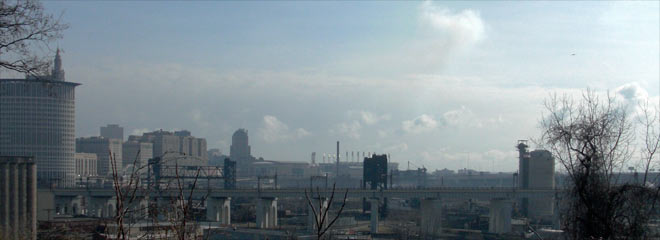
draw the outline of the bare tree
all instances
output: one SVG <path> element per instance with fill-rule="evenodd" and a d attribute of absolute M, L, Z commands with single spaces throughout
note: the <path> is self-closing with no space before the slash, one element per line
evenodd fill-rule
<path fill-rule="evenodd" d="M 656 206 L 658 191 L 657 187 L 650 188 L 645 184 L 658 144 L 658 124 L 654 115 L 646 111 L 646 120 L 640 120 L 646 130 L 641 145 L 644 167 L 644 182 L 640 183 L 635 181 L 620 179 L 625 165 L 632 164 L 638 142 L 635 137 L 635 129 L 636 123 L 629 110 L 610 95 L 603 97 L 587 89 L 578 100 L 567 96 L 559 97 L 554 95 L 545 103 L 548 113 L 541 122 L 543 132 L 541 143 L 552 151 L 555 157 L 564 168 L 568 177 L 562 215 L 562 227 L 570 239 L 579 239 L 600 238 L 604 239 L 623 238 L 644 238 L 647 223 Z"/>
<path fill-rule="evenodd" d="M 44 13 L 41 3 L 35 0 L 0 0 L 0 68 L 14 71 L 31 75 L 43 75 L 50 66 L 50 59 L 45 56 L 40 56 L 34 53 L 38 49 L 47 49 L 50 53 L 49 43 L 62 37 L 61 32 L 69 26 L 62 24 L 59 19 L 56 19 L 51 15 Z"/>
<path fill-rule="evenodd" d="M 116 202 L 114 219 L 117 229 L 114 233 L 116 239 L 131 239 L 130 232 L 134 219 L 145 219 L 156 226 L 142 233 L 140 239 L 152 237 L 159 233 L 167 235 L 171 233 L 175 235 L 177 239 L 194 239 L 199 237 L 195 230 L 198 226 L 194 221 L 190 221 L 193 216 L 193 209 L 203 202 L 206 196 L 195 204 L 194 193 L 198 186 L 198 180 L 201 172 L 198 168 L 191 185 L 187 185 L 184 177 L 180 175 L 178 161 L 179 157 L 167 157 L 175 162 L 175 176 L 170 180 L 164 183 L 151 181 L 142 181 L 143 170 L 158 164 L 166 164 L 163 160 L 166 155 L 173 154 L 189 157 L 176 152 L 167 152 L 156 161 L 151 161 L 147 164 L 138 163 L 140 152 L 138 151 L 134 160 L 132 168 L 127 168 L 128 172 L 123 174 L 117 167 L 116 158 L 110 152 L 110 161 L 112 173 L 113 186 Z M 166 206 L 158 206 L 158 204 L 151 204 L 147 206 L 141 206 L 137 200 L 148 195 L 154 195 L 158 197 L 171 196 L 170 204 Z M 170 225 L 159 227 L 161 223 L 160 214 L 165 215 L 165 221 Z"/>
<path fill-rule="evenodd" d="M 319 189 L 317 187 L 316 194 L 316 198 L 319 204 L 315 204 L 310 197 L 310 193 L 314 198 L 314 192 L 312 188 L 309 195 L 306 189 L 305 192 L 305 196 L 310 210 L 311 210 L 309 214 L 313 214 L 317 239 L 323 239 L 323 237 L 341 215 L 342 212 L 346 204 L 348 189 L 346 189 L 343 199 L 342 204 L 334 218 L 331 221 L 327 222 L 329 211 L 333 203 L 336 190 L 336 183 L 334 183 L 332 189 L 331 195 L 326 205 L 324 205 L 324 200 L 321 194 Z"/>

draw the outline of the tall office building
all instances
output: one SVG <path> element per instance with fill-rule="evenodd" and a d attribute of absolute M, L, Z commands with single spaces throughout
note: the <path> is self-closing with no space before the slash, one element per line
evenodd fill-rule
<path fill-rule="evenodd" d="M 524 140 L 519 142 L 517 146 L 519 153 L 519 168 L 518 187 L 525 189 L 552 189 L 555 187 L 554 170 L 554 158 L 550 152 L 546 150 L 535 150 L 531 152 L 527 151 L 528 146 Z M 523 213 L 530 218 L 534 218 L 553 215 L 554 203 L 553 199 L 531 199 L 523 198 L 521 201 L 521 209 Z"/>
<path fill-rule="evenodd" d="M 157 131 L 145 133 L 140 137 L 131 136 L 128 141 L 135 140 L 141 142 L 147 142 L 152 144 L 153 150 L 152 158 L 160 157 L 163 164 L 186 166 L 204 166 L 208 165 L 208 161 L 207 144 L 205 138 L 198 138 L 191 136 L 190 132 L 185 130 L 172 132 L 161 130 Z"/>
<path fill-rule="evenodd" d="M 94 153 L 97 157 L 97 174 L 100 176 L 107 176 L 112 174 L 111 155 L 116 164 L 117 170 L 121 172 L 123 169 L 123 163 L 122 159 L 123 155 L 122 150 L 122 141 L 119 139 L 99 137 L 84 137 L 76 139 L 76 152 L 81 153 Z"/>
<path fill-rule="evenodd" d="M 251 148 L 249 144 L 248 131 L 244 129 L 239 129 L 233 133 L 232 138 L 232 143 L 230 147 L 230 158 L 235 161 L 240 162 L 248 161 L 252 160 L 251 152 Z"/>
<path fill-rule="evenodd" d="M 29 76 L 24 79 L 0 79 L 0 155 L 15 156 L 33 156 L 38 166 L 37 175 L 40 183 L 47 184 L 72 185 L 74 180 L 75 124 L 75 87 L 81 84 L 65 81 L 59 49 L 54 62 L 54 68 L 50 76 Z"/>
<path fill-rule="evenodd" d="M 242 177 L 244 176 L 248 176 L 253 174 L 252 163 L 256 160 L 251 154 L 251 147 L 249 144 L 248 131 L 244 129 L 238 129 L 233 133 L 232 138 L 232 143 L 230 147 L 230 159 L 236 162 L 237 175 Z"/>
<path fill-rule="evenodd" d="M 117 139 L 124 140 L 124 133 L 123 128 L 116 124 L 108 124 L 108 125 L 104 127 L 100 127 L 100 136 L 107 138 L 112 138 Z"/>
<path fill-rule="evenodd" d="M 130 140 L 122 144 L 124 145 L 122 150 L 123 154 L 123 165 L 126 166 L 135 164 L 139 167 L 147 164 L 149 159 L 153 158 L 153 144 L 149 142 L 139 142 L 134 140 Z"/>
<path fill-rule="evenodd" d="M 37 175 L 37 171 L 35 163 L 32 157 L 0 156 L 0 239 L 36 239 L 37 207 Z"/>

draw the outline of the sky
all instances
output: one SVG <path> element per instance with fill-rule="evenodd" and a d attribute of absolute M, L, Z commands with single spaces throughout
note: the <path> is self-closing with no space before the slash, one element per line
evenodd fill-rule
<path fill-rule="evenodd" d="M 403 168 L 424 166 L 431 170 L 468 168 L 485 171 L 516 171 L 517 157 L 514 146 L 519 139 L 537 138 L 540 134 L 539 121 L 544 114 L 543 103 L 551 94 L 578 94 L 587 88 L 616 95 L 626 101 L 650 101 L 657 104 L 660 85 L 660 1 L 575 2 L 417 2 L 399 1 L 377 2 L 292 2 L 276 1 L 124 2 L 46 1 L 43 7 L 70 26 L 55 44 L 63 50 L 63 63 L 67 81 L 82 83 L 77 89 L 76 110 L 76 136 L 98 135 L 100 125 L 118 124 L 124 127 L 126 135 L 161 129 L 167 130 L 188 129 L 194 136 L 206 138 L 209 148 L 217 148 L 228 155 L 232 132 L 239 128 L 248 129 L 253 156 L 272 160 L 309 161 L 313 151 L 320 162 L 324 153 L 335 153 L 335 142 L 340 140 L 342 156 L 347 151 L 386 153 Z"/>

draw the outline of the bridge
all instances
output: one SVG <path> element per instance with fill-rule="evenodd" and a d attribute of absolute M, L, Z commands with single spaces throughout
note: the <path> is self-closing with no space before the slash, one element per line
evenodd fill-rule
<path fill-rule="evenodd" d="M 560 190 L 556 189 L 530 189 L 508 188 L 461 188 L 447 187 L 445 188 L 418 188 L 410 189 L 400 188 L 380 190 L 370 190 L 350 188 L 338 188 L 335 190 L 336 194 L 343 194 L 347 191 L 347 198 L 415 198 L 474 199 L 489 200 L 495 198 L 511 199 L 522 198 L 552 198 Z M 193 195 L 197 200 L 205 197 L 220 198 L 242 197 L 253 198 L 292 198 L 305 197 L 305 192 L 310 189 L 300 188 L 268 189 L 257 189 L 253 188 L 247 189 L 202 189 L 204 188 L 193 191 Z M 56 196 L 80 196 L 103 197 L 114 197 L 116 192 L 112 189 L 106 188 L 70 188 L 66 189 L 51 189 Z M 178 190 L 172 189 L 167 190 L 145 190 L 137 191 L 136 195 L 140 197 L 147 196 L 173 196 L 178 194 Z M 328 188 L 313 189 L 316 195 L 317 191 L 322 196 L 326 197 L 332 195 L 332 189 Z M 190 190 L 184 190 L 186 196 L 190 195 Z"/>
<path fill-rule="evenodd" d="M 522 198 L 535 199 L 546 199 L 550 201 L 562 190 L 556 189 L 485 188 L 469 188 L 442 187 L 438 188 L 420 188 L 410 189 L 400 188 L 377 190 L 336 188 L 335 193 L 335 199 L 342 198 L 345 192 L 348 198 L 364 198 L 371 202 L 371 232 L 378 232 L 378 208 L 380 201 L 386 198 L 410 199 L 416 198 L 421 200 L 421 230 L 430 233 L 438 232 L 438 218 L 441 214 L 442 200 L 451 199 L 474 199 L 490 201 L 489 231 L 496 233 L 503 233 L 511 231 L 511 213 L 514 200 Z M 273 228 L 277 226 L 277 200 L 289 198 L 305 198 L 305 192 L 310 190 L 303 188 L 264 189 L 248 189 L 201 188 L 193 191 L 187 190 L 182 191 L 187 196 L 192 195 L 194 199 L 205 199 L 207 210 L 207 220 L 227 224 L 231 224 L 230 210 L 231 198 L 252 198 L 257 199 L 257 226 L 261 228 Z M 56 188 L 49 190 L 58 209 L 69 209 L 72 214 L 80 214 L 84 201 L 86 206 L 86 214 L 99 217 L 112 217 L 116 205 L 115 190 L 107 188 L 74 188 L 60 189 Z M 156 190 L 152 189 L 142 189 L 134 193 L 140 205 L 145 207 L 149 205 L 149 201 L 165 202 L 157 199 L 174 199 L 180 192 L 175 189 Z M 326 204 L 333 190 L 328 188 L 314 189 L 314 196 L 309 196 L 320 200 Z M 314 219 L 310 213 L 308 226 L 310 230 L 314 228 Z"/>

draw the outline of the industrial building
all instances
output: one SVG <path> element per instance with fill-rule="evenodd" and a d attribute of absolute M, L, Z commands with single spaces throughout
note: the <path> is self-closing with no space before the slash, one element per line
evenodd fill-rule
<path fill-rule="evenodd" d="M 524 189 L 554 189 L 555 187 L 554 164 L 555 166 L 554 158 L 550 152 L 546 150 L 536 150 L 529 152 L 526 140 L 519 140 L 517 147 L 519 154 L 519 162 L 518 187 Z M 523 214 L 532 219 L 553 215 L 553 209 L 555 203 L 553 199 L 527 199 L 523 198 L 520 203 L 520 209 Z"/>
<path fill-rule="evenodd" d="M 81 84 L 70 82 L 66 82 L 59 49 L 55 58 L 51 75 L 45 76 L 29 76 L 24 79 L 0 79 L 0 155 L 13 156 L 32 156 L 39 166 L 37 173 L 40 183 L 47 185 L 56 184 L 63 186 L 73 184 L 75 168 L 74 164 L 75 142 L 75 88 Z"/>
<path fill-rule="evenodd" d="M 0 239 L 36 239 L 37 209 L 37 168 L 33 157 L 0 156 L 0 235 Z"/>

